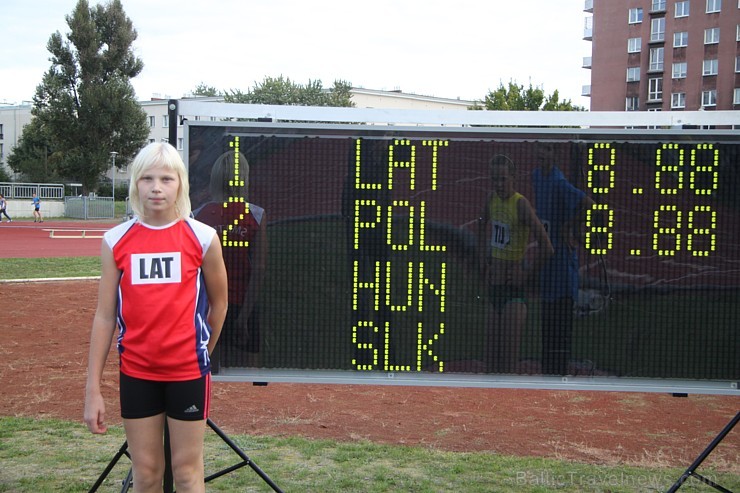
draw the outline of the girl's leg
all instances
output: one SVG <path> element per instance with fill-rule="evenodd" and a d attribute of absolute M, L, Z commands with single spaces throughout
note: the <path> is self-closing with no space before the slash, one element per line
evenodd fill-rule
<path fill-rule="evenodd" d="M 505 332 L 505 340 L 501 342 L 503 346 L 502 363 L 505 373 L 519 373 L 519 360 L 522 332 L 526 323 L 527 315 L 527 306 L 524 302 L 513 301 L 508 303 L 502 308 L 500 320 Z"/>
<path fill-rule="evenodd" d="M 127 419 L 123 420 L 129 452 L 131 456 L 133 472 L 135 493 L 163 492 L 163 479 L 165 467 L 164 452 L 164 423 L 165 415 L 163 413 L 152 417 L 136 419 Z"/>
<path fill-rule="evenodd" d="M 204 474 L 204 458 L 203 451 L 206 420 L 187 421 L 168 418 L 168 423 L 172 455 L 172 466 L 175 489 L 178 493 L 205 493 Z"/>

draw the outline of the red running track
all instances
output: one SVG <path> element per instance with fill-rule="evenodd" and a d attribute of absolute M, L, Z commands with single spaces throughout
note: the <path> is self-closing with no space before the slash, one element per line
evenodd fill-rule
<path fill-rule="evenodd" d="M 87 235 L 100 236 L 105 231 L 119 223 L 117 222 L 50 220 L 46 220 L 42 223 L 35 223 L 31 220 L 20 220 L 0 222 L 0 258 L 68 257 L 89 256 L 100 256 L 102 238 L 81 237 L 71 238 L 50 237 L 50 231 L 55 229 L 55 234 L 68 235 L 81 235 L 81 230 L 85 230 Z"/>

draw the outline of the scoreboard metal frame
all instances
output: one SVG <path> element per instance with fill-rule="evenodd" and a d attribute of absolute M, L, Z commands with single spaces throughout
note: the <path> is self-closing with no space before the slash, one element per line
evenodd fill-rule
<path fill-rule="evenodd" d="M 349 211 L 355 245 L 362 240 L 365 225 L 364 204 L 376 204 L 371 197 L 391 188 L 395 206 L 388 205 L 388 229 L 395 216 L 413 217 L 417 226 L 404 238 L 388 232 L 388 245 L 398 250 L 425 242 L 420 224 L 438 219 L 424 213 L 445 186 L 445 175 L 450 156 L 470 158 L 465 149 L 475 149 L 476 165 L 457 171 L 461 175 L 477 168 L 472 180 L 484 180 L 487 163 L 483 157 L 494 152 L 513 152 L 528 162 L 536 146 L 551 142 L 572 158 L 577 149 L 582 187 L 598 204 L 587 214 L 580 256 L 599 263 L 613 255 L 638 260 L 647 255 L 679 264 L 685 259 L 712 264 L 715 257 L 740 250 L 740 214 L 731 206 L 716 207 L 716 195 L 727 182 L 724 174 L 738 172 L 740 134 L 734 129 L 659 128 L 505 127 L 476 124 L 388 125 L 389 111 L 378 111 L 369 122 L 367 109 L 353 114 L 324 108 L 304 109 L 302 115 L 290 114 L 291 122 L 255 122 L 276 109 L 243 105 L 201 105 L 189 103 L 179 108 L 181 115 L 232 113 L 232 117 L 245 117 L 253 121 L 184 121 L 185 160 L 191 167 L 191 197 L 206 186 L 203 162 L 197 160 L 208 146 L 213 152 L 243 152 L 254 175 L 255 195 L 273 205 L 281 201 L 278 182 L 268 183 L 255 169 L 277 163 L 263 148 L 264 164 L 256 156 L 253 143 L 281 142 L 282 149 L 299 142 L 314 142 L 322 149 L 333 141 L 350 150 L 348 160 L 340 164 L 315 163 L 316 155 L 305 156 L 306 162 L 294 162 L 295 167 L 311 166 L 315 174 L 345 172 L 351 177 L 327 182 L 348 184 L 364 194 Z M 308 367 L 221 367 L 213 376 L 218 381 L 320 383 L 663 392 L 739 395 L 740 367 L 723 368 L 721 378 L 634 377 L 621 374 L 566 375 L 516 374 L 494 374 L 471 370 L 440 372 L 425 355 L 424 368 L 399 364 L 375 365 L 367 371 L 354 367 L 340 369 Z M 740 273 L 728 271 L 723 263 L 719 278 L 703 277 L 700 285 L 675 280 L 660 289 L 724 291 L 740 294 Z M 620 210 L 631 201 L 634 210 L 644 210 L 644 223 L 633 227 L 640 229 L 643 244 L 619 234 Z M 373 145 L 381 149 L 384 174 L 379 181 L 363 169 L 364 147 Z M 444 258 L 444 245 L 427 237 L 427 258 Z M 433 340 L 420 342 L 416 350 L 433 354 Z M 738 321 L 740 298 L 736 302 L 725 316 Z M 629 167 L 634 162 L 648 162 L 650 168 L 639 173 Z M 454 320 L 448 320 L 444 337 L 454 337 Z M 713 357 L 699 342 L 694 351 L 709 359 Z M 271 207 L 266 207 L 269 226 L 273 220 L 290 221 L 290 217 L 270 217 Z M 357 296 L 358 273 L 350 284 Z M 280 159 L 300 159 L 300 155 L 284 154 Z M 217 134 L 220 142 L 202 140 Z M 736 352 L 740 328 L 735 326 Z M 341 195 L 335 190 L 331 191 L 334 202 Z M 727 115 L 720 115 L 718 121 L 725 124 Z M 422 336 L 441 336 L 439 331 Z M 350 293 L 347 310 L 352 311 Z M 617 195 L 621 204 L 610 201 Z M 460 222 L 449 227 L 464 228 Z M 627 240 L 636 244 L 619 245 Z M 731 229 L 726 235 L 720 228 Z"/>

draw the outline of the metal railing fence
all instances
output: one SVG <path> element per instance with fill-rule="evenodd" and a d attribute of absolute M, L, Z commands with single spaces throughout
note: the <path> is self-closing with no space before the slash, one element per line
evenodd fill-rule
<path fill-rule="evenodd" d="M 7 199 L 31 199 L 34 193 L 42 199 L 56 199 L 60 200 L 64 198 L 65 194 L 65 188 L 64 184 L 32 183 L 4 182 L 0 182 L 0 193 Z"/>
<path fill-rule="evenodd" d="M 80 219 L 111 219 L 115 217 L 114 212 L 114 203 L 112 197 L 92 197 L 81 196 L 77 197 L 64 197 L 65 207 L 65 217 Z"/>

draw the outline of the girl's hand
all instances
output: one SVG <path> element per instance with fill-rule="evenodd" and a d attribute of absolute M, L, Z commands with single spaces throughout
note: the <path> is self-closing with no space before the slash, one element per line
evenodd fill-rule
<path fill-rule="evenodd" d="M 107 432 L 107 426 L 104 421 L 105 415 L 105 404 L 102 396 L 99 392 L 95 394 L 88 394 L 85 399 L 84 420 L 89 430 L 94 434 L 103 434 Z"/>

